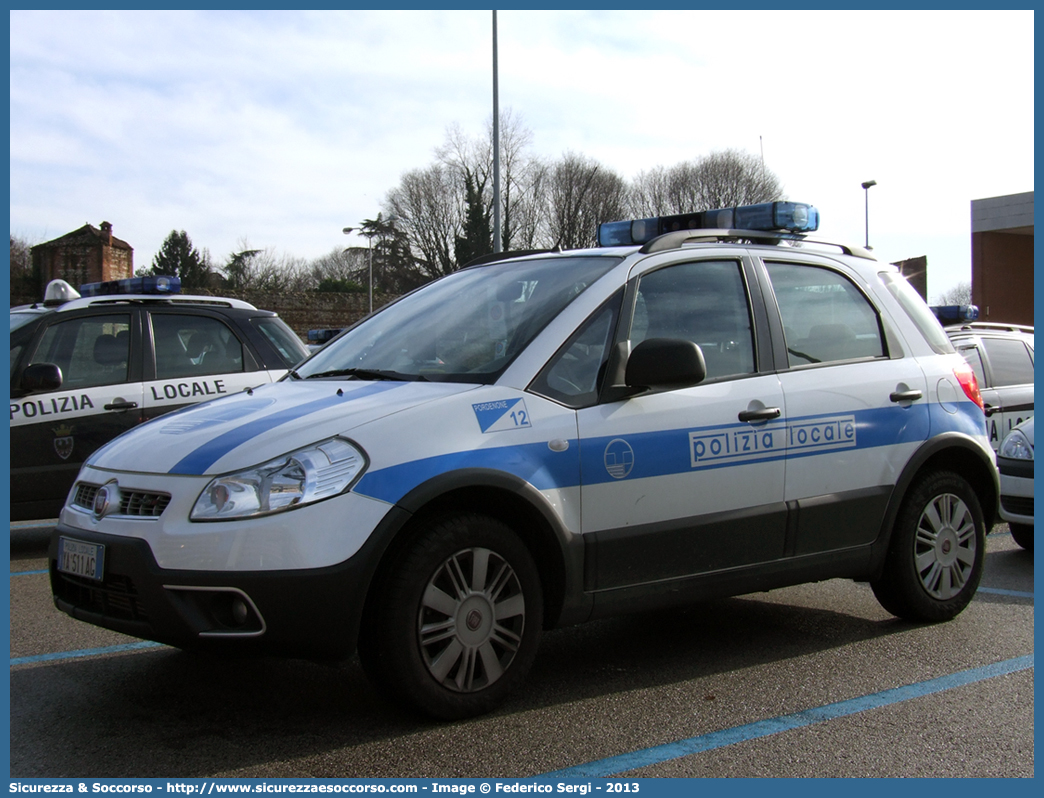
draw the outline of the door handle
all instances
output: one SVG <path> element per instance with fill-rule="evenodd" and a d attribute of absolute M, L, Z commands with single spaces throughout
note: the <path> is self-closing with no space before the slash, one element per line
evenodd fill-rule
<path fill-rule="evenodd" d="M 781 417 L 781 409 L 777 407 L 770 407 L 757 410 L 746 410 L 739 413 L 737 418 L 742 422 L 750 422 L 770 420 Z"/>
<path fill-rule="evenodd" d="M 127 401 L 121 398 L 117 398 L 111 403 L 103 406 L 106 411 L 121 411 L 133 409 L 138 407 L 138 403 Z"/>
<path fill-rule="evenodd" d="M 896 391 L 890 394 L 890 399 L 893 403 L 897 403 L 907 401 L 915 401 L 921 399 L 923 396 L 923 392 L 919 390 L 909 390 L 905 391 Z"/>

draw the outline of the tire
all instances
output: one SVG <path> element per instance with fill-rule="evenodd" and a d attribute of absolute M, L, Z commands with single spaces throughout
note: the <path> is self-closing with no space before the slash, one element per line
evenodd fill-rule
<path fill-rule="evenodd" d="M 973 597 L 982 576 L 985 544 L 984 519 L 977 496 L 965 480 L 954 472 L 938 471 L 926 475 L 916 482 L 904 500 L 896 519 L 882 577 L 870 585 L 883 608 L 900 618 L 920 622 L 938 622 L 952 619 L 964 609 Z"/>
<path fill-rule="evenodd" d="M 1031 525 L 1012 523 L 1009 522 L 1009 529 L 1014 540 L 1019 546 L 1028 551 L 1033 551 L 1033 533 L 1034 527 Z"/>
<path fill-rule="evenodd" d="M 524 679 L 534 659 L 539 643 L 543 618 L 542 589 L 536 565 L 528 549 L 508 526 L 494 519 L 474 514 L 459 514 L 442 518 L 426 527 L 393 564 L 369 604 L 359 646 L 360 657 L 368 675 L 391 699 L 439 719 L 454 720 L 486 713 L 501 703 Z"/>

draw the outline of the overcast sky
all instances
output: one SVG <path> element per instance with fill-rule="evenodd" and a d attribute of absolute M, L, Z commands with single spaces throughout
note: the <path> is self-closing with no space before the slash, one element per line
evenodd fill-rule
<path fill-rule="evenodd" d="M 11 233 L 35 244 L 105 219 L 134 249 L 135 266 L 146 267 L 171 229 L 184 230 L 219 263 L 246 246 L 309 259 L 360 241 L 340 231 L 378 213 L 381 201 L 407 171 L 428 167 L 451 125 L 479 137 L 492 119 L 492 27 L 490 11 L 348 11 L 11 11 Z M 595 159 L 625 178 L 731 147 L 755 154 L 781 179 L 788 198 L 820 208 L 822 236 L 863 245 L 868 199 L 870 244 L 882 261 L 927 255 L 930 299 L 970 276 L 970 201 L 1033 190 L 1034 158 L 1033 11 L 716 12 L 536 11 L 498 11 L 500 105 L 532 132 L 532 153 L 553 160 L 570 151 Z M 877 180 L 867 194 L 859 184 Z"/>

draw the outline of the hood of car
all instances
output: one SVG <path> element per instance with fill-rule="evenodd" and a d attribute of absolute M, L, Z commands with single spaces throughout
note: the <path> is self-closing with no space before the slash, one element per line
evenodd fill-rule
<path fill-rule="evenodd" d="M 384 417 L 452 395 L 471 390 L 477 386 L 448 383 L 342 381 L 285 381 L 261 387 L 160 417 L 118 437 L 89 457 L 87 463 L 102 469 L 190 476 L 218 474 L 254 465 L 335 435 L 350 436 L 353 429 Z"/>

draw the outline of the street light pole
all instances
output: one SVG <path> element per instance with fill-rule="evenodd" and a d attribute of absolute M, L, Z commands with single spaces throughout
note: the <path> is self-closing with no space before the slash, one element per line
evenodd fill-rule
<path fill-rule="evenodd" d="M 868 199 L 869 189 L 877 184 L 875 180 L 870 180 L 862 183 L 862 187 L 865 193 L 865 233 L 866 237 L 865 244 L 866 249 L 870 249 L 868 233 Z"/>

